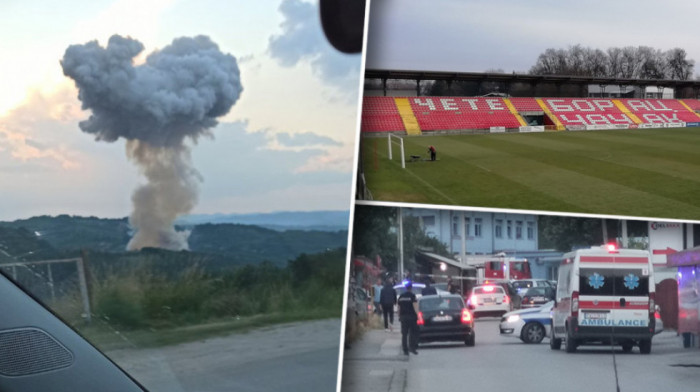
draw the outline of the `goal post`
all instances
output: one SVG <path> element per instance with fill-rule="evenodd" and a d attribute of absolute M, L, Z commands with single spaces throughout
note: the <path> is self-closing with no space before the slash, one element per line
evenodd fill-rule
<path fill-rule="evenodd" d="M 392 144 L 398 145 L 400 149 L 400 153 L 401 165 L 404 170 L 405 168 L 405 154 L 404 147 L 403 138 L 393 134 L 388 133 L 388 156 L 390 160 L 393 160 L 393 154 L 392 152 L 393 148 Z"/>

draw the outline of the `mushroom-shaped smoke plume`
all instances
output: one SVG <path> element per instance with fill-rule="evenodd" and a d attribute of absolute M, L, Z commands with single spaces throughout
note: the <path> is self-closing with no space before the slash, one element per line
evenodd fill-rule
<path fill-rule="evenodd" d="M 137 232 L 128 244 L 128 249 L 139 249 L 146 246 L 174 249 L 187 249 L 186 233 L 177 233 L 172 225 L 176 217 L 191 211 L 197 200 L 197 186 L 201 178 L 191 164 L 189 148 L 184 141 L 188 138 L 195 142 L 217 124 L 217 118 L 226 114 L 239 98 L 242 88 L 236 59 L 232 55 L 222 53 L 214 42 L 206 36 L 177 38 L 168 46 L 147 56 L 144 64 L 134 65 L 134 58 L 145 49 L 140 42 L 131 38 L 113 35 L 104 49 L 95 41 L 68 47 L 61 62 L 64 74 L 75 81 L 83 109 L 89 109 L 92 113 L 89 118 L 79 124 L 82 131 L 95 135 L 96 140 L 112 142 L 122 137 L 127 140 L 127 155 L 138 166 L 148 182 L 135 191 L 132 198 L 134 208 L 129 220 Z"/>

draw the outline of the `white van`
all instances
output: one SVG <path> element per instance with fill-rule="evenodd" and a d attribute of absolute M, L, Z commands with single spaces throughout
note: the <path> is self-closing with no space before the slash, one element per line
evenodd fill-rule
<path fill-rule="evenodd" d="M 550 340 L 550 348 L 558 351 L 564 339 L 566 352 L 573 353 L 579 345 L 596 344 L 610 344 L 621 345 L 625 352 L 631 351 L 636 344 L 643 355 L 651 352 L 651 342 L 655 329 L 655 287 L 652 265 L 648 251 L 624 249 L 617 249 L 611 245 L 578 250 L 564 255 L 564 260 L 559 268 L 555 305 L 552 311 L 552 336 Z"/>

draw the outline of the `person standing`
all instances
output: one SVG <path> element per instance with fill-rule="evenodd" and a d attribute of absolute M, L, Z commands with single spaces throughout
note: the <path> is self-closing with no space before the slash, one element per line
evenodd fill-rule
<path fill-rule="evenodd" d="M 377 281 L 375 285 L 373 285 L 373 291 L 374 313 L 380 315 L 381 315 L 380 296 L 381 298 L 382 283 L 381 279 L 377 279 Z"/>
<path fill-rule="evenodd" d="M 436 150 L 434 146 L 430 145 L 428 149 L 428 150 L 430 154 L 430 159 L 431 161 L 435 161 L 436 159 Z"/>
<path fill-rule="evenodd" d="M 398 297 L 398 303 L 399 319 L 401 323 L 402 344 L 403 354 L 408 355 L 409 351 L 414 354 L 418 354 L 417 350 L 418 344 L 418 334 L 419 332 L 417 323 L 418 317 L 418 307 L 416 295 L 412 291 L 412 283 L 408 281 L 405 285 L 406 291 Z"/>
<path fill-rule="evenodd" d="M 431 286 L 431 282 L 428 278 L 425 282 L 425 287 L 421 290 L 421 295 L 425 296 L 428 295 L 437 295 L 437 291 L 435 287 Z"/>
<path fill-rule="evenodd" d="M 447 283 L 447 289 L 450 294 L 456 294 L 457 292 L 457 288 L 454 284 L 453 280 L 450 278 Z"/>
<path fill-rule="evenodd" d="M 385 331 L 393 330 L 394 306 L 397 302 L 397 298 L 396 291 L 393 287 L 390 280 L 387 279 L 384 286 L 381 290 L 380 298 L 380 302 L 383 314 L 384 323 Z"/>

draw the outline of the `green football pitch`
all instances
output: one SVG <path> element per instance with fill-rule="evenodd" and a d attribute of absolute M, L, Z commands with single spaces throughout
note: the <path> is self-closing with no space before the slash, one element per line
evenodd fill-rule
<path fill-rule="evenodd" d="M 401 169 L 400 150 L 395 143 L 393 149 L 393 160 L 388 159 L 387 137 L 365 137 L 362 141 L 362 158 L 367 184 L 374 200 L 447 205 L 506 208 L 700 220 L 700 128 L 659 129 L 466 135 L 449 135 L 404 137 L 406 168 Z M 430 144 L 436 147 L 438 160 L 431 163 L 427 149 Z M 421 157 L 411 163 L 411 155 Z"/>

